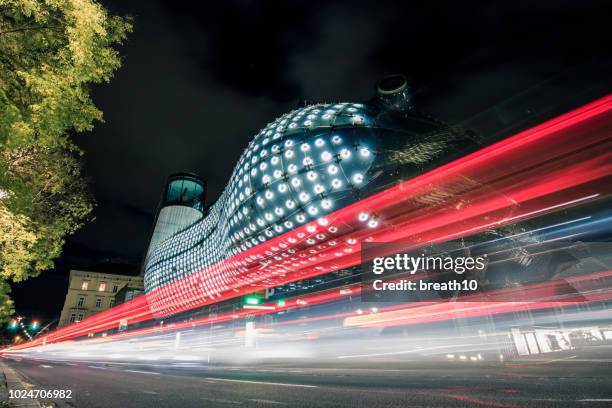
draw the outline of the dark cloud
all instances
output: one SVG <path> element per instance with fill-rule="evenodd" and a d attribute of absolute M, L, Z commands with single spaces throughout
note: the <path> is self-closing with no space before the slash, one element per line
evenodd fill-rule
<path fill-rule="evenodd" d="M 522 124 L 531 108 L 518 104 L 513 98 L 560 75 L 578 76 L 576 66 L 609 57 L 607 14 L 599 1 L 485 2 L 299 1 L 292 2 L 153 0 L 128 1 L 100 0 L 114 12 L 135 16 L 135 30 L 121 51 L 125 62 L 111 83 L 94 88 L 94 100 L 104 112 L 106 123 L 96 125 L 94 132 L 75 135 L 75 140 L 85 151 L 85 168 L 99 203 L 94 221 L 68 240 L 58 272 L 44 274 L 35 281 L 44 282 L 45 276 L 64 276 L 69 267 L 108 256 L 123 256 L 137 260 L 143 253 L 165 177 L 171 172 L 190 171 L 201 174 L 209 182 L 209 202 L 221 193 L 242 150 L 257 131 L 275 117 L 295 107 L 299 99 L 330 101 L 369 99 L 377 79 L 388 73 L 403 72 L 411 78 L 419 107 L 450 123 L 464 122 L 490 132 L 514 121 Z M 548 97 L 537 101 L 541 106 L 558 102 L 561 94 L 571 99 L 579 95 L 577 89 L 585 89 L 585 83 L 579 81 L 570 86 L 554 83 Z M 28 291 L 39 284 L 25 283 L 16 287 L 17 308 L 28 308 Z M 480 120 L 479 113 L 498 105 L 492 119 Z M 61 290 L 48 307 L 60 310 L 63 294 Z"/>

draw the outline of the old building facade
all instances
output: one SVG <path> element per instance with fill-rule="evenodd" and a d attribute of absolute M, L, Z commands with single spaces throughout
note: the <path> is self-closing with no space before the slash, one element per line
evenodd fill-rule
<path fill-rule="evenodd" d="M 106 310 L 114 306 L 117 301 L 116 296 L 122 289 L 129 288 L 138 291 L 143 291 L 143 277 L 90 271 L 71 270 L 70 275 L 69 286 L 64 305 L 58 325 L 60 327 L 73 323 L 78 322 L 88 317 Z"/>

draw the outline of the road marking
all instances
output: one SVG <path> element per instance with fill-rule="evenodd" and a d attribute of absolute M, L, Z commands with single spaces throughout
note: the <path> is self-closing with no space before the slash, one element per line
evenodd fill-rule
<path fill-rule="evenodd" d="M 237 401 L 222 399 L 218 399 L 202 397 L 201 399 L 207 401 L 224 403 L 231 404 L 243 404 L 239 401 Z"/>
<path fill-rule="evenodd" d="M 576 401 L 579 402 L 612 402 L 612 398 L 604 398 L 600 399 L 594 398 L 588 398 L 586 399 L 581 399 Z"/>
<path fill-rule="evenodd" d="M 52 366 L 48 365 L 40 365 L 40 367 L 47 368 L 54 368 Z"/>
<path fill-rule="evenodd" d="M 203 401 L 220 402 L 224 404 L 242 404 L 242 402 L 238 401 L 226 400 L 218 398 L 210 398 L 202 397 L 201 399 L 205 400 Z"/>
<path fill-rule="evenodd" d="M 277 401 L 261 399 L 247 399 L 247 400 L 260 403 L 269 404 L 276 404 L 287 405 L 286 403 Z"/>
<path fill-rule="evenodd" d="M 142 390 L 140 391 L 146 394 L 157 395 L 158 393 L 154 391 L 144 390 Z"/>
<path fill-rule="evenodd" d="M 272 382 L 254 381 L 244 380 L 228 379 L 212 377 L 205 377 L 206 380 L 221 381 L 231 382 L 244 383 L 257 384 L 262 385 L 283 386 L 292 387 L 315 388 L 319 387 L 314 385 L 296 384 L 282 383 Z"/>
<path fill-rule="evenodd" d="M 89 368 L 100 369 L 106 370 L 107 369 L 106 367 L 98 366 L 88 366 Z"/>
<path fill-rule="evenodd" d="M 158 375 L 161 373 L 148 371 L 133 370 L 125 369 L 127 370 L 122 370 L 126 372 L 138 373 L 145 374 Z"/>

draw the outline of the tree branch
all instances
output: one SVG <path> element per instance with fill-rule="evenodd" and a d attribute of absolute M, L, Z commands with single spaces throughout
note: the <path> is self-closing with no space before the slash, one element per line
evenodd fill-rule
<path fill-rule="evenodd" d="M 27 31 L 32 30 L 43 30 L 48 29 L 53 30 L 57 30 L 57 27 L 47 26 L 31 26 L 29 27 L 22 27 L 10 29 L 2 31 L 0 31 L 0 36 L 11 33 Z"/>

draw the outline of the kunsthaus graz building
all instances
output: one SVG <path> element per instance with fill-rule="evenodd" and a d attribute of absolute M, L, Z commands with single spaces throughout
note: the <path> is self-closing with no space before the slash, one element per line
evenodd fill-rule
<path fill-rule="evenodd" d="M 338 237 L 352 242 L 340 225 L 326 217 L 390 187 L 477 148 L 477 143 L 469 133 L 456 129 L 421 113 L 414 107 L 409 87 L 403 75 L 394 75 L 379 81 L 374 99 L 361 103 L 317 103 L 298 108 L 272 121 L 257 133 L 241 155 L 225 189 L 214 204 L 205 204 L 206 182 L 194 174 L 181 173 L 170 176 L 165 186 L 143 268 L 148 301 L 158 318 L 173 315 L 177 318 L 207 313 L 210 306 L 230 309 L 242 306 L 244 296 L 252 294 L 268 301 L 282 300 L 333 287 L 341 287 L 359 280 L 359 268 L 354 265 L 344 268 L 330 268 L 313 274 L 308 268 L 308 258 L 317 258 Z M 355 229 L 375 230 L 383 220 L 363 211 L 358 215 Z M 288 262 L 296 253 L 305 257 Z M 432 203 L 446 198 L 431 196 Z M 286 237 L 293 231 L 298 231 L 295 237 Z M 311 231 L 313 222 L 317 225 L 317 231 Z M 298 232 L 308 224 L 309 230 Z M 308 270 L 304 279 L 299 275 Z M 286 236 L 285 242 L 277 241 Z"/>
<path fill-rule="evenodd" d="M 458 175 L 451 184 L 412 186 L 411 182 L 482 147 L 482 143 L 472 132 L 449 126 L 420 112 L 414 106 L 409 86 L 402 75 L 394 75 L 379 81 L 374 98 L 366 102 L 318 103 L 303 106 L 272 121 L 257 133 L 241 155 L 225 189 L 215 203 L 206 204 L 206 182 L 195 174 L 180 173 L 170 176 L 164 189 L 143 267 L 147 303 L 154 319 L 129 326 L 137 327 L 221 316 L 252 308 L 254 314 L 262 312 L 264 321 L 279 321 L 294 313 L 311 316 L 373 306 L 363 303 L 355 289 L 361 278 L 360 245 L 372 241 L 402 241 L 410 231 L 410 222 L 427 223 L 432 214 L 441 214 L 450 205 L 453 211 L 470 208 L 470 191 L 479 193 L 471 200 L 494 196 L 515 208 L 512 199 L 469 177 Z M 555 263 L 550 257 L 536 262 L 525 248 L 525 240 L 534 243 L 540 238 L 523 232 L 538 226 L 525 221 L 485 228 L 463 235 L 476 242 L 505 242 L 505 252 L 513 267 L 529 272 L 515 275 L 518 280 L 541 281 L 551 277 L 537 275 L 552 268 L 541 265 Z M 422 235 L 411 233 L 409 240 L 426 242 L 440 238 L 424 230 Z M 397 204 L 398 189 L 412 188 L 411 197 Z M 509 281 L 498 271 L 493 270 L 502 284 Z M 243 323 L 245 314 L 236 315 Z M 340 298 L 329 293 L 346 295 Z M 512 213 L 503 216 L 511 220 Z"/>

